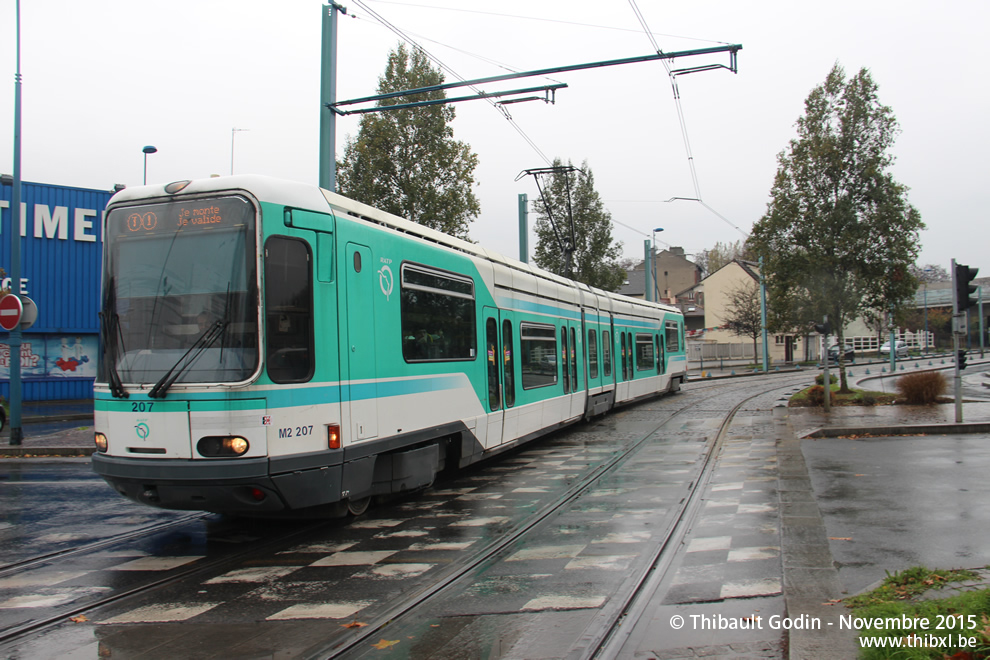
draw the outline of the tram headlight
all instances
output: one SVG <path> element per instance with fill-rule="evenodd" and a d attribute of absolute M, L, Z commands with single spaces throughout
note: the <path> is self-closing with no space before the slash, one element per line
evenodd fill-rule
<path fill-rule="evenodd" d="M 208 436 L 200 439 L 197 445 L 197 450 L 200 455 L 206 457 L 223 457 L 240 456 L 246 453 L 249 449 L 249 443 L 247 439 L 240 436 Z"/>
<path fill-rule="evenodd" d="M 236 436 L 225 439 L 227 440 L 226 445 L 233 454 L 240 456 L 247 452 L 249 448 L 249 442 L 244 438 L 239 436 Z"/>
<path fill-rule="evenodd" d="M 108 448 L 108 440 L 105 434 L 96 431 L 94 439 L 97 451 L 103 453 L 107 452 Z"/>

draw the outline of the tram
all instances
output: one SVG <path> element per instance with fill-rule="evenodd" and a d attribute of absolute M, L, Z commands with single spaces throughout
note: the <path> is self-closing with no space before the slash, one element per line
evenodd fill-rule
<path fill-rule="evenodd" d="M 95 471 L 123 496 L 153 507 L 259 516 L 361 514 L 373 498 L 429 486 L 441 470 L 454 470 L 625 403 L 679 389 L 687 375 L 683 316 L 673 307 L 620 296 L 568 280 L 314 186 L 259 176 L 233 176 L 123 189 L 110 200 L 105 219 L 100 365 L 95 387 Z"/>

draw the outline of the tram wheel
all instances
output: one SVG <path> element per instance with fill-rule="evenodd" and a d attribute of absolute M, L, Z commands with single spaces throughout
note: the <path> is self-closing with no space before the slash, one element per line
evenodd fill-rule
<path fill-rule="evenodd" d="M 358 516 L 366 512 L 369 507 L 371 500 L 371 496 L 366 497 L 353 500 L 349 500 L 347 504 L 348 512 L 353 516 Z"/>

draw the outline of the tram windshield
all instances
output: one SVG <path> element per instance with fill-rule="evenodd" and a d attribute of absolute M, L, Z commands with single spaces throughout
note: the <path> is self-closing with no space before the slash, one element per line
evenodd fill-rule
<path fill-rule="evenodd" d="M 258 361 L 255 208 L 244 198 L 230 196 L 116 208 L 108 215 L 101 323 L 104 356 L 100 365 L 100 381 L 109 382 L 115 396 L 124 396 L 123 383 L 154 384 L 152 395 L 162 396 L 172 383 L 211 383 L 244 381 L 257 369 Z"/>

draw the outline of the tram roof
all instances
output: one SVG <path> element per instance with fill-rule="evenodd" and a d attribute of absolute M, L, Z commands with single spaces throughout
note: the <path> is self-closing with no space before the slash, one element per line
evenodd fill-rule
<path fill-rule="evenodd" d="M 320 212 L 327 210 L 327 205 L 336 214 L 350 216 L 367 222 L 371 222 L 496 263 L 566 286 L 574 287 L 595 295 L 643 305 L 645 301 L 602 290 L 571 280 L 502 254 L 389 213 L 314 185 L 262 175 L 245 174 L 191 180 L 181 190 L 181 194 L 193 194 L 246 191 L 263 201 Z M 111 204 L 144 200 L 151 202 L 164 201 L 173 196 L 166 191 L 169 182 L 124 188 L 110 199 Z M 645 304 L 678 313 L 678 308 L 651 302 Z"/>

